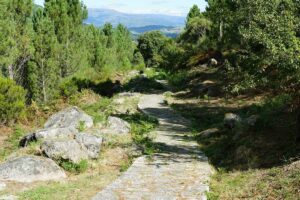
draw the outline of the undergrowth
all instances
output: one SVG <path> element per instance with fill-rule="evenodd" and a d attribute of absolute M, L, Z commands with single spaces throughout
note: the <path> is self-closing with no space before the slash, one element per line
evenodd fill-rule
<path fill-rule="evenodd" d="M 59 160 L 58 163 L 63 169 L 67 171 L 72 173 L 79 174 L 85 172 L 88 168 L 88 161 L 86 160 L 82 160 L 78 163 L 74 163 L 67 160 Z"/>
<path fill-rule="evenodd" d="M 155 129 L 158 125 L 158 120 L 154 118 L 141 113 L 135 113 L 137 114 L 129 115 L 120 115 L 120 117 L 127 121 L 131 124 L 131 134 L 134 142 L 139 145 L 142 146 L 144 155 L 145 154 L 150 155 L 156 152 L 157 150 L 155 145 L 153 142 L 153 135 L 150 135 L 151 131 Z"/>

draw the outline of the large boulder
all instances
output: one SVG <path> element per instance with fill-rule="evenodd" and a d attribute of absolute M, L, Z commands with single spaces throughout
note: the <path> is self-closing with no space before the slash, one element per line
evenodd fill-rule
<path fill-rule="evenodd" d="M 66 177 L 66 175 L 54 161 L 49 159 L 35 156 L 24 156 L 22 157 L 15 158 L 4 163 L 0 164 L 0 181 L 5 181 L 26 182 L 45 181 L 54 180 L 60 180 Z"/>
<path fill-rule="evenodd" d="M 74 139 L 76 133 L 77 134 L 79 132 L 77 128 L 70 126 L 72 127 L 53 128 L 44 129 L 36 131 L 36 132 L 25 136 L 20 140 L 19 145 L 20 147 L 24 147 L 28 146 L 29 143 L 39 140 L 43 140 L 60 139 Z"/>
<path fill-rule="evenodd" d="M 44 154 L 50 158 L 54 160 L 66 160 L 74 163 L 78 163 L 82 160 L 84 160 L 88 159 L 88 154 L 87 149 L 74 140 L 56 140 L 58 141 L 52 140 L 54 141 L 46 141 L 41 144 L 41 149 Z"/>
<path fill-rule="evenodd" d="M 36 139 L 38 140 L 43 139 L 41 140 L 50 139 L 74 139 L 75 135 L 76 134 L 80 131 L 74 127 L 70 126 L 71 127 L 56 128 L 52 128 L 40 130 L 35 133 Z"/>
<path fill-rule="evenodd" d="M 99 152 L 100 154 L 101 147 L 103 140 L 101 137 L 99 137 L 92 135 L 83 133 L 79 133 L 75 135 L 75 140 L 80 144 L 86 148 L 88 153 L 89 158 L 93 159 L 97 159 L 99 156 Z"/>
<path fill-rule="evenodd" d="M 56 114 L 52 115 L 45 124 L 44 127 L 45 129 L 54 128 L 73 127 L 78 128 L 82 122 L 84 124 L 85 128 L 91 128 L 93 125 L 93 121 L 92 117 L 88 115 L 76 107 L 71 107 L 61 111 Z"/>
<path fill-rule="evenodd" d="M 227 128 L 231 129 L 235 128 L 237 124 L 241 123 L 242 121 L 241 117 L 236 114 L 232 113 L 226 113 L 224 119 L 224 126 Z"/>
<path fill-rule="evenodd" d="M 106 127 L 103 131 L 104 133 L 117 134 L 128 134 L 130 132 L 131 128 L 129 123 L 117 117 L 109 117 L 107 123 L 107 129 Z"/>

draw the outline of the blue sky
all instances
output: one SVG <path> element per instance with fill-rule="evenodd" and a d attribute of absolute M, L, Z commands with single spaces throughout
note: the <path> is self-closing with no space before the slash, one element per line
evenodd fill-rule
<path fill-rule="evenodd" d="M 105 8 L 117 10 L 122 12 L 133 13 L 155 13 L 159 14 L 178 15 L 186 15 L 190 8 L 193 4 L 197 4 L 203 12 L 205 8 L 206 4 L 205 0 L 122 0 L 124 1 L 118 0 L 82 0 L 89 8 Z M 35 0 L 36 3 L 42 5 L 45 0 Z"/>

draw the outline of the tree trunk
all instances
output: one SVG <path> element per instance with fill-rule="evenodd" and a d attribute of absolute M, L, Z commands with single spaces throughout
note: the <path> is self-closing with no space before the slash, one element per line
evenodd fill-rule
<path fill-rule="evenodd" d="M 223 37 L 223 34 L 224 30 L 223 32 L 224 24 L 223 20 L 220 21 L 219 32 L 219 41 L 222 41 Z"/>
<path fill-rule="evenodd" d="M 8 71 L 9 77 L 11 80 L 14 80 L 14 76 L 13 65 L 9 65 L 8 67 Z"/>
<path fill-rule="evenodd" d="M 297 115 L 297 133 L 296 140 L 297 144 L 300 144 L 300 107 L 298 104 Z"/>
<path fill-rule="evenodd" d="M 43 95 L 43 100 L 45 104 L 47 101 L 46 85 L 45 80 L 44 65 L 43 59 L 42 61 L 42 81 Z"/>

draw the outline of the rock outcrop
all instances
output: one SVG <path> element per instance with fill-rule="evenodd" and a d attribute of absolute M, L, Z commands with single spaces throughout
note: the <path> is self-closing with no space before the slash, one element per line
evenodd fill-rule
<path fill-rule="evenodd" d="M 35 136 L 37 140 L 41 140 L 58 139 L 73 139 L 78 132 L 79 132 L 76 128 L 71 126 L 71 127 L 53 128 L 46 129 L 40 130 L 35 133 Z"/>
<path fill-rule="evenodd" d="M 88 155 L 88 157 L 92 159 L 97 159 L 99 156 L 99 152 L 100 154 L 101 147 L 103 140 L 101 137 L 99 137 L 92 135 L 83 133 L 79 133 L 75 135 L 75 139 L 78 143 L 86 148 Z"/>
<path fill-rule="evenodd" d="M 130 133 L 131 128 L 129 123 L 117 117 L 109 117 L 107 123 L 107 127 L 101 131 L 105 132 L 103 133 L 116 134 L 126 134 Z"/>
<path fill-rule="evenodd" d="M 0 181 L 4 181 L 27 182 L 44 181 L 55 180 L 60 180 L 66 177 L 66 175 L 54 161 L 50 159 L 34 156 L 24 156 L 8 160 L 7 162 L 0 164 Z"/>
<path fill-rule="evenodd" d="M 77 128 L 80 126 L 80 123 L 83 123 L 86 129 L 87 128 L 91 128 L 93 125 L 93 119 L 88 115 L 76 107 L 71 107 L 61 111 L 56 114 L 52 115 L 45 124 L 44 127 L 45 129 L 54 128 L 72 127 Z"/>
<path fill-rule="evenodd" d="M 78 128 L 83 125 L 85 129 L 86 128 L 91 128 L 93 125 L 93 121 L 92 117 L 88 115 L 76 107 L 71 107 L 63 110 L 56 114 L 52 115 L 44 125 L 44 129 L 38 130 L 22 138 L 19 143 L 19 147 L 25 147 L 31 142 L 39 140 L 65 139 L 74 139 L 75 135 L 79 132 Z"/>

